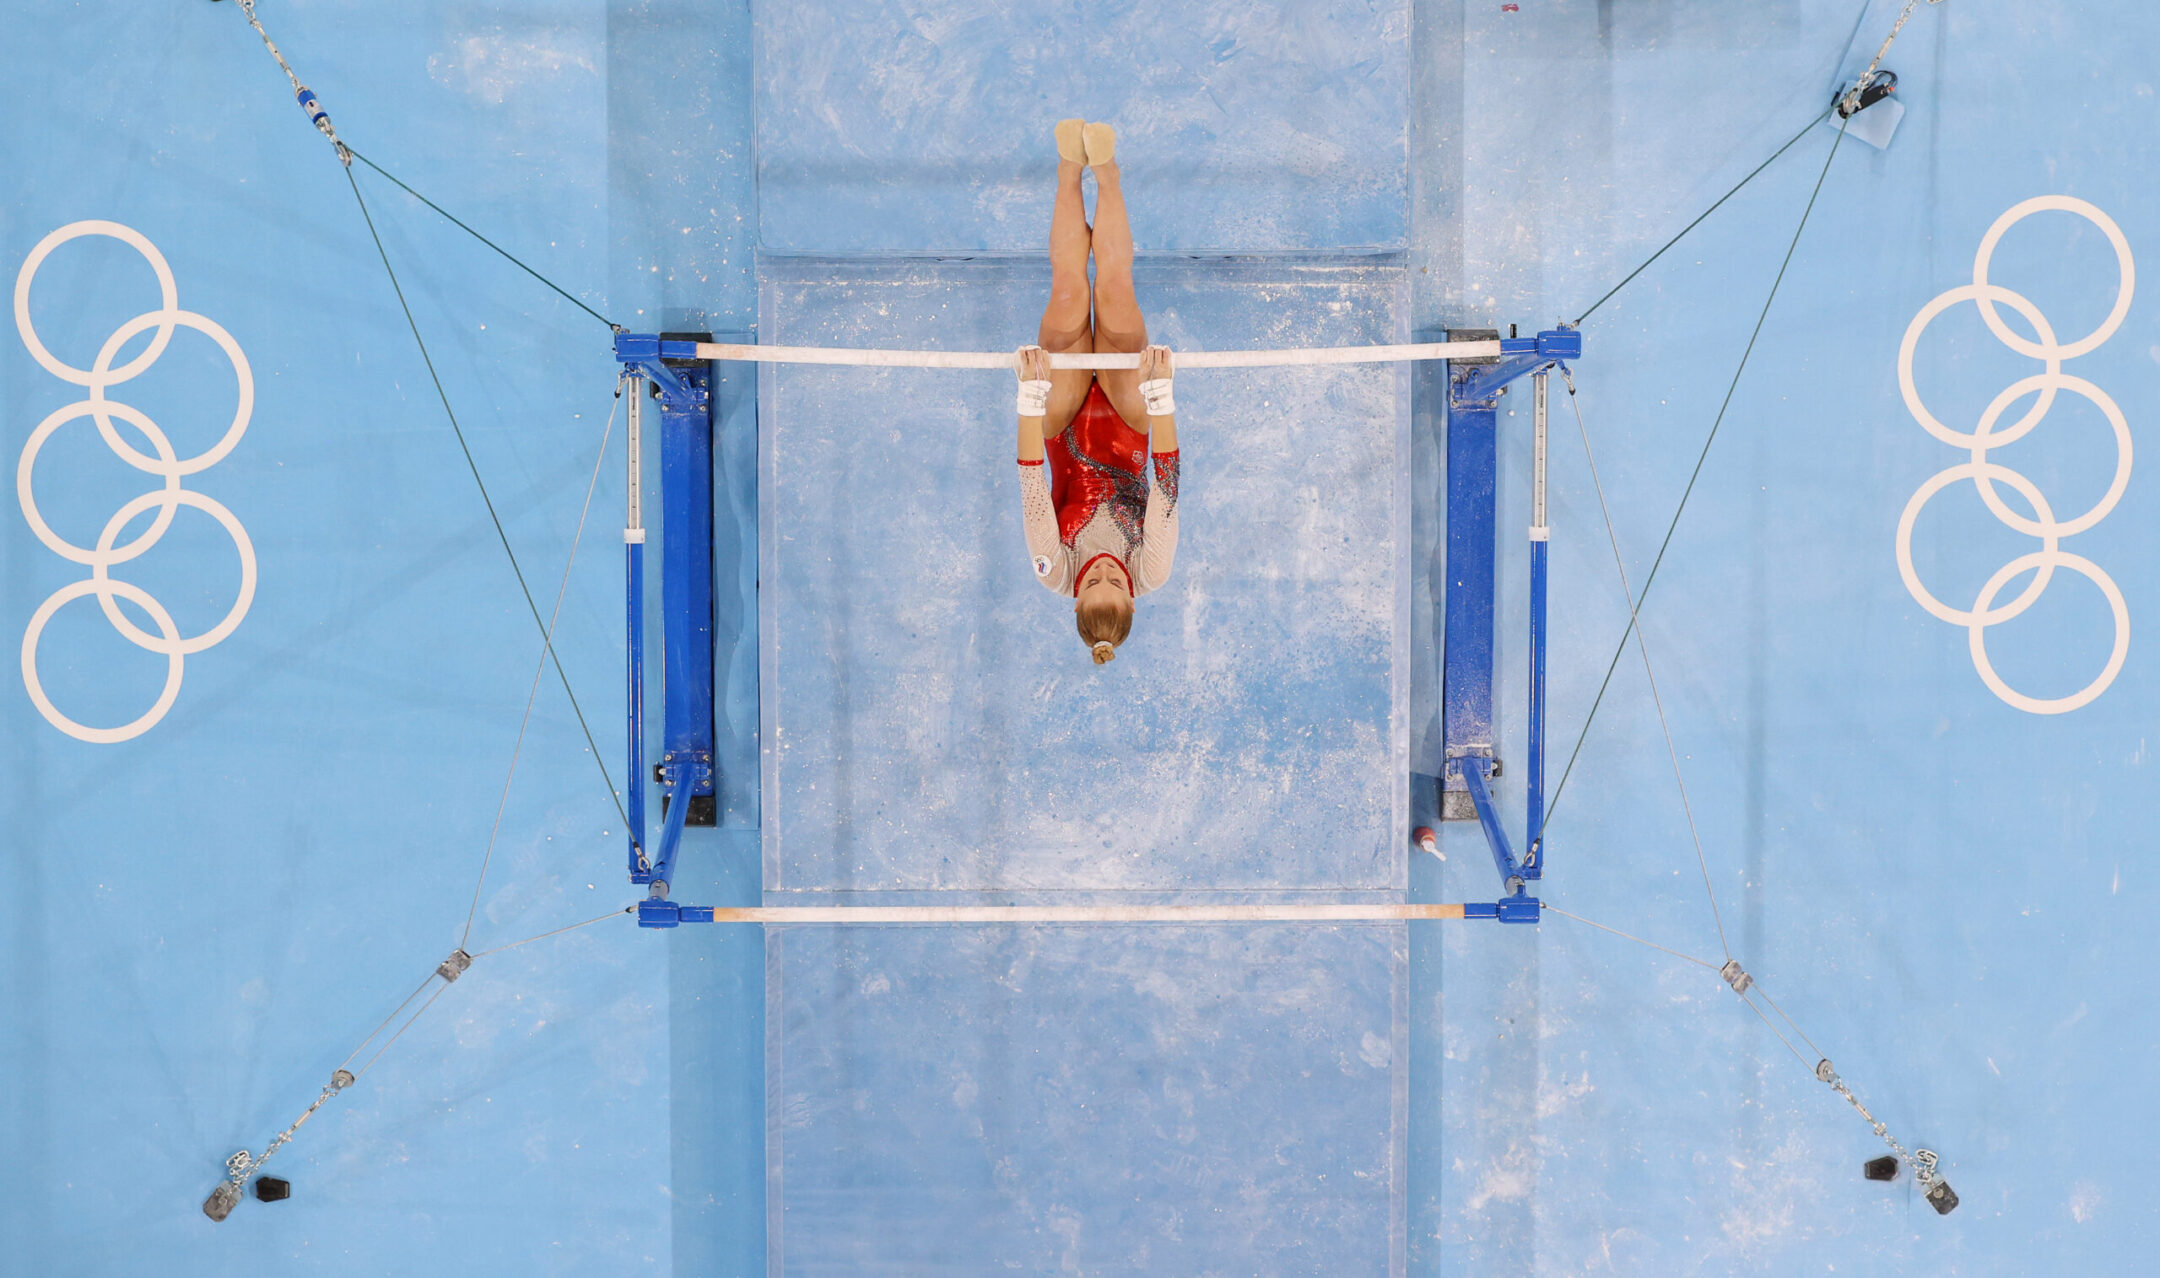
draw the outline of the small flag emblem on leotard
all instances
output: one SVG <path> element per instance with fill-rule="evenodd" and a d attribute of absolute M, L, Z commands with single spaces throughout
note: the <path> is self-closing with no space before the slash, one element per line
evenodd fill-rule
<path fill-rule="evenodd" d="M 1038 555 L 1033 558 L 1034 567 L 1038 577 L 1046 577 L 1050 574 L 1052 563 L 1048 556 Z"/>

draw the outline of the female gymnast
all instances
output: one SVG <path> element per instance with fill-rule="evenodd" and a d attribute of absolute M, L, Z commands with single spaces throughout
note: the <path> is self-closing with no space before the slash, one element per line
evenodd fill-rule
<path fill-rule="evenodd" d="M 1057 594 L 1073 598 L 1077 629 L 1098 665 L 1109 662 L 1130 631 L 1136 597 L 1162 586 L 1170 574 L 1177 543 L 1178 448 L 1168 348 L 1150 345 L 1132 281 L 1133 248 L 1110 125 L 1072 119 L 1057 123 L 1058 179 L 1050 239 L 1052 289 L 1035 344 L 1018 352 L 1018 458 L 1026 539 L 1038 581 Z M 1143 352 L 1137 370 L 1050 369 L 1045 352 Z M 1098 194 L 1095 225 L 1086 222 L 1080 182 L 1084 167 L 1095 170 Z M 1087 270 L 1091 252 L 1096 266 L 1092 290 Z"/>

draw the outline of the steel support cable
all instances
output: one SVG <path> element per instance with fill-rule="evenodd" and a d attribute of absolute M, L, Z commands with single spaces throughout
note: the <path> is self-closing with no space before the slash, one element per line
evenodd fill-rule
<path fill-rule="evenodd" d="M 255 13 L 254 0 L 241 0 L 240 8 L 293 87 L 297 101 L 336 150 L 348 182 L 451 427 L 535 624 L 542 633 L 548 659 L 552 661 L 618 815 L 628 825 L 627 813 L 566 673 L 553 647 L 551 629 L 541 617 L 527 581 L 453 409 L 366 202 L 350 167 L 356 153 L 339 140 L 326 114 L 300 80 Z M 446 217 L 450 215 L 362 156 L 366 164 Z M 500 252 L 504 252 L 453 217 L 450 219 Z M 527 266 L 528 273 L 555 287 Z"/>
<path fill-rule="evenodd" d="M 1541 904 L 1543 909 L 1712 971 L 1722 971 L 1717 964 L 1670 948 L 1576 914 L 1546 901 Z M 1790 1017 L 1785 1014 L 1750 975 L 1747 982 L 1747 990 L 1759 994 L 1797 1036 L 1816 1052 L 1819 1059 L 1826 1057 Z M 1747 996 L 1747 992 L 1741 992 L 1741 996 L 1772 1031 L 1812 1073 L 1816 1068 L 1797 1052 L 1790 1042 Z"/>
<path fill-rule="evenodd" d="M 1615 928 L 1572 913 L 1546 900 L 1541 902 L 1541 909 L 1552 912 L 1680 959 L 1715 972 L 1719 970 L 1718 965 L 1697 957 L 1677 951 Z"/>
<path fill-rule="evenodd" d="M 1868 85 L 1889 49 L 1916 7 L 1919 0 L 1907 0 L 1891 31 L 1858 81 L 1829 108 L 1813 118 L 1766 159 L 1588 308 L 1573 323 L 1577 328 L 1592 314 L 1669 250 L 1801 139 L 1812 128 L 1848 100 L 1857 101 L 1857 97 Z M 1861 10 L 1856 16 L 1854 29 L 1839 60 L 1840 65 L 1849 54 L 1873 0 L 1862 0 Z"/>
<path fill-rule="evenodd" d="M 1577 317 L 1573 326 L 1578 327 L 1615 295 L 1656 262 L 1669 250 L 1803 138 L 1806 134 L 1830 114 L 1828 109 L 1813 118 L 1774 152 L 1719 198 Z"/>
<path fill-rule="evenodd" d="M 1742 1002 L 1761 1019 L 1766 1027 L 1795 1057 L 1802 1065 L 1812 1071 L 1813 1067 L 1791 1042 L 1744 991 L 1739 996 Z"/>
<path fill-rule="evenodd" d="M 431 972 L 414 990 L 359 1043 L 337 1067 L 342 1070 L 349 1066 L 399 1014 L 426 990 L 429 984 L 435 980 L 435 973 Z"/>
<path fill-rule="evenodd" d="M 1700 838 L 1643 635 L 1631 601 L 1631 629 L 1645 669 L 1685 809 L 1706 892 L 1728 963 L 1714 969 L 1796 1059 L 1820 1081 L 1832 1086 L 1870 1125 L 1872 1130 L 1901 1157 L 1915 1162 L 1917 1179 L 1930 1193 L 1931 1203 L 1937 1179 L 1934 1153 L 1924 1150 L 1910 1153 L 1856 1097 L 1831 1065 L 1827 1055 L 1732 956 Z M 1632 599 L 1618 542 L 1579 405 L 1570 383 L 1570 402 L 1576 416 L 1591 478 L 1621 580 L 1623 596 Z M 1712 964 L 1549 905 L 1555 912 L 1704 967 Z M 1756 994 L 1817 1057 L 1813 1065 L 1749 995 Z M 1949 1196 L 1950 1206 L 1955 1207 L 1955 1195 Z"/>
<path fill-rule="evenodd" d="M 1728 963 L 1717 969 L 1720 977 L 1811 1074 L 1837 1091 L 1900 1158 L 1916 1163 L 1916 1177 L 1934 1203 L 1937 1184 L 1936 1155 L 1925 1149 L 1910 1153 L 1858 1099 L 1832 1067 L 1828 1056 L 1732 956 L 1675 748 L 1627 580 L 1623 560 L 1582 415 L 1570 379 L 1569 391 L 1595 492 L 1619 573 L 1624 597 L 1630 598 L 1630 627 L 1644 665 L 1687 817 L 1707 896 Z M 1546 909 L 1701 966 L 1712 967 L 1710 963 L 1573 914 L 1548 903 Z M 1756 994 L 1818 1056 L 1813 1065 L 1749 995 Z M 1955 1207 L 1954 1193 L 1947 1200 Z"/>
<path fill-rule="evenodd" d="M 619 910 L 615 910 L 574 923 L 476 952 L 471 955 L 474 961 L 537 941 L 596 924 L 614 918 L 634 914 L 637 908 L 634 903 Z"/>
<path fill-rule="evenodd" d="M 1543 909 L 1705 968 L 1716 971 L 1810 1074 L 1842 1097 L 1896 1156 L 1913 1164 L 1916 1178 L 1934 1205 L 1938 1191 L 1947 1195 L 1948 1207 L 1937 1205 L 1938 1212 L 1946 1212 L 1956 1206 L 1956 1196 L 1941 1180 L 1938 1155 L 1925 1148 L 1909 1149 L 1859 1100 L 1819 1048 L 1744 971 L 1736 984 L 1725 972 L 1738 970 L 1736 963 L 1721 971 L 1713 964 L 1564 910 L 1546 901 Z M 1812 1065 L 1750 996 L 1757 993 L 1818 1057 Z"/>
<path fill-rule="evenodd" d="M 240 8 L 282 71 L 286 74 L 295 94 L 318 127 L 333 144 L 342 162 L 348 166 L 355 157 L 373 170 L 585 312 L 616 331 L 621 331 L 618 326 L 536 270 L 339 139 L 319 105 L 309 105 L 312 97 L 261 22 L 255 11 L 255 0 L 240 0 Z"/>
<path fill-rule="evenodd" d="M 1786 1013 L 1757 981 L 1754 985 L 1755 991 L 1761 995 L 1766 1003 L 1820 1059 L 1827 1056 L 1812 1040 L 1798 1024 Z"/>
<path fill-rule="evenodd" d="M 351 1073 L 355 1080 L 364 1075 L 399 1038 L 455 983 L 457 976 L 449 974 L 453 969 L 460 975 L 481 958 L 586 927 L 614 918 L 627 916 L 635 912 L 636 904 L 470 954 L 464 952 L 461 945 L 452 958 L 432 972 L 382 1025 L 387 1025 L 431 983 L 439 980 L 441 984 L 368 1059 L 366 1063 Z M 383 1028 L 379 1025 L 345 1061 L 348 1065 Z M 456 963 L 462 955 L 463 965 Z"/>
<path fill-rule="evenodd" d="M 1938 1155 L 1924 1147 L 1910 1150 L 1862 1103 L 1835 1069 L 1830 1059 L 1751 977 L 1743 977 L 1744 985 L 1734 986 L 1744 1002 L 1817 1080 L 1825 1084 L 1842 1097 L 1896 1156 L 1913 1164 L 1915 1179 L 1939 1214 L 1946 1214 L 1957 1206 L 1957 1197 L 1940 1175 Z M 1816 1055 L 1818 1059 L 1811 1065 L 1748 995 L 1757 993 Z"/>
<path fill-rule="evenodd" d="M 619 817 L 627 824 L 627 815 L 601 752 L 552 642 L 549 623 L 542 617 L 521 566 L 440 379 L 428 349 L 356 180 L 348 168 L 345 173 L 369 232 L 459 446 L 537 629 L 542 635 L 546 658 L 553 664 Z"/>
<path fill-rule="evenodd" d="M 1572 379 L 1564 373 L 1570 388 L 1569 404 L 1573 407 L 1590 475 L 1624 598 L 1629 600 L 1629 630 L 1638 649 L 1671 764 L 1721 946 L 1729 963 L 1733 958 L 1722 917 L 1676 747 L 1639 620 L 1622 553 L 1577 398 L 1573 393 Z"/>
<path fill-rule="evenodd" d="M 248 1177 L 258 1172 L 270 1157 L 289 1144 L 299 1130 L 323 1105 L 362 1078 L 479 957 L 483 957 L 615 918 L 633 915 L 638 907 L 632 905 L 469 955 L 459 950 L 433 972 L 386 1017 L 334 1070 L 331 1080 L 307 1108 L 267 1144 L 259 1155 L 243 1149 L 226 1159 L 227 1176 L 204 1204 L 204 1212 L 214 1220 L 223 1220 L 240 1198 L 240 1190 Z M 439 980 L 440 984 L 357 1070 L 347 1068 L 421 993 Z"/>
<path fill-rule="evenodd" d="M 500 830 L 540 686 L 549 662 L 553 639 L 589 514 L 590 507 L 605 459 L 622 393 L 619 382 L 603 433 L 573 539 L 558 586 L 558 590 L 543 636 L 542 650 L 531 682 L 495 816 L 489 834 L 482 864 L 459 943 L 462 950 L 469 937 Z"/>
<path fill-rule="evenodd" d="M 363 195 L 350 169 L 354 152 L 341 141 L 314 95 L 304 86 L 255 13 L 254 0 L 241 0 L 240 8 L 292 86 L 297 101 L 334 148 L 432 382 L 543 641 L 542 669 L 553 663 L 619 816 L 627 822 L 622 802 L 553 646 L 553 636 L 613 425 L 614 408 L 610 412 L 551 619 L 543 623 L 505 529 L 472 454 Z M 392 1010 L 339 1065 L 317 1098 L 256 1156 L 245 1149 L 226 1159 L 227 1177 L 202 1207 L 213 1220 L 223 1220 L 238 1201 L 245 1179 L 294 1138 L 296 1131 L 330 1100 L 370 1070 L 471 964 L 474 958 L 464 952 L 461 945 Z M 601 321 L 609 321 L 363 156 L 364 163 Z M 498 946 L 482 954 L 496 953 L 635 911 L 635 905 Z M 434 981 L 442 982 L 356 1071 L 347 1069 Z M 538 671 L 525 709 L 528 720 L 540 677 Z M 483 861 L 481 885 L 496 837 L 491 831 L 488 855 Z M 464 931 L 469 935 L 473 914 L 469 912 Z M 514 777 L 517 754 L 514 750 L 511 771 Z M 526 725 L 521 723 L 520 748 Z"/>
<path fill-rule="evenodd" d="M 1560 779 L 1547 803 L 1544 824 L 1549 830 L 1553 810 L 1564 793 L 1587 736 L 1609 688 L 1615 670 L 1636 627 L 1638 613 L 1654 583 L 1686 507 L 1721 428 L 1779 290 L 1796 251 L 1847 129 L 1842 124 L 1806 205 L 1714 420 L 1703 444 L 1638 595 L 1630 596 L 1628 625 L 1615 648 Z M 1570 380 L 1568 390 L 1572 403 L 1576 393 Z"/>
<path fill-rule="evenodd" d="M 620 327 L 546 276 L 383 168 L 356 148 L 346 147 L 353 157 L 520 269 L 570 303 L 615 331 L 621 331 Z"/>
<path fill-rule="evenodd" d="M 1740 995 L 1772 1031 L 1813 1074 L 1817 1070 L 1807 1060 L 1747 996 L 1750 992 L 1760 995 L 1794 1033 L 1814 1051 L 1819 1059 L 1826 1059 L 1826 1055 L 1775 1002 L 1750 974 L 1747 981 L 1747 990 Z M 1566 910 L 1553 904 L 1549 900 L 1542 903 L 1541 908 L 1714 972 L 1721 972 L 1719 965 L 1656 943 Z"/>
<path fill-rule="evenodd" d="M 340 1070 L 350 1065 L 398 1015 L 432 984 L 441 981 L 440 986 L 359 1069 L 352 1071 L 354 1079 L 364 1075 L 383 1054 L 455 981 L 456 977 L 446 975 L 446 964 L 430 972 L 417 988 L 341 1062 Z M 634 903 L 629 906 L 466 955 L 466 966 L 455 969 L 461 974 L 479 959 L 615 918 L 633 914 L 637 908 Z"/>

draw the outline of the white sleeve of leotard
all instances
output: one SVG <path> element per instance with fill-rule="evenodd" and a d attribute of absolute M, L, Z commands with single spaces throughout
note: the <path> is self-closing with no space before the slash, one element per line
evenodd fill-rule
<path fill-rule="evenodd" d="M 1052 501 L 1043 463 L 1021 462 L 1018 467 L 1022 498 L 1025 537 L 1035 578 L 1047 589 L 1064 596 L 1072 595 L 1074 565 L 1071 550 L 1061 542 L 1057 515 Z"/>
<path fill-rule="evenodd" d="M 1179 454 L 1172 452 L 1150 454 L 1150 483 L 1143 521 L 1142 545 L 1136 566 L 1135 594 L 1160 588 L 1170 577 L 1178 542 L 1178 515 Z"/>

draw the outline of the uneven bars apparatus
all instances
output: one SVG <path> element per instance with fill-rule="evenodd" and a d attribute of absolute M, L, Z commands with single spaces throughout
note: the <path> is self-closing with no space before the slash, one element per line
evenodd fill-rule
<path fill-rule="evenodd" d="M 1582 354 L 1581 333 L 1565 326 L 1528 337 L 1500 337 L 1497 330 L 1453 331 L 1447 340 L 1395 345 L 1173 353 L 1176 370 L 1444 361 L 1448 449 L 1446 645 L 1442 712 L 1445 754 L 1439 795 L 1444 817 L 1479 819 L 1503 884 L 1498 902 L 1451 904 L 717 907 L 682 905 L 669 899 L 670 879 L 685 826 L 716 823 L 719 781 L 715 741 L 712 654 L 714 607 L 711 560 L 714 361 L 892 368 L 1014 370 L 1014 353 L 807 347 L 713 342 L 705 334 L 616 334 L 618 375 L 631 381 L 625 535 L 629 761 L 628 852 L 631 880 L 649 889 L 637 912 L 640 927 L 667 928 L 687 922 L 810 924 L 1361 922 L 1482 919 L 1534 924 L 1541 908 L 1527 887 L 1542 876 L 1542 797 L 1546 598 L 1545 433 L 1547 375 Z M 1524 375 L 1533 377 L 1536 399 L 1530 617 L 1530 748 L 1525 854 L 1517 859 L 1501 824 L 1489 783 L 1501 774 L 1494 748 L 1492 689 L 1498 398 Z M 644 400 L 649 393 L 661 406 L 663 673 L 663 754 L 651 773 L 666 792 L 660 838 L 648 849 L 644 814 L 642 437 Z M 1139 353 L 1048 354 L 1052 369 L 1137 369 Z"/>

